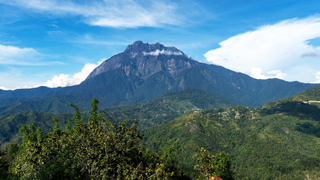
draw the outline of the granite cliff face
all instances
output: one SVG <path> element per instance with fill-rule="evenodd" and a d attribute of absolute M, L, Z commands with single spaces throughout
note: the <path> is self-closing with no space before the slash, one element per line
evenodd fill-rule
<path fill-rule="evenodd" d="M 186 69 L 193 67 L 199 64 L 198 62 L 194 61 L 189 58 L 181 51 L 174 47 L 166 47 L 163 45 L 158 43 L 154 44 L 143 43 L 142 41 L 135 41 L 132 45 L 128 45 L 125 51 L 113 56 L 105 61 L 90 74 L 85 81 L 90 81 L 96 76 L 105 72 L 119 68 L 123 69 L 123 70 L 127 76 L 133 75 L 138 76 L 145 80 L 152 75 L 158 72 L 163 71 L 167 72 L 173 76 L 177 75 Z"/>

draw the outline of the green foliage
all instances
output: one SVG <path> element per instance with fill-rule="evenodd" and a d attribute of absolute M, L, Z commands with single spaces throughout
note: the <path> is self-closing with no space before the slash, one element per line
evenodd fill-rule
<path fill-rule="evenodd" d="M 185 90 L 176 92 L 171 92 L 149 101 L 127 106 L 121 106 L 99 110 L 96 112 L 106 114 L 106 116 L 111 118 L 114 123 L 122 122 L 125 119 L 139 119 L 139 127 L 136 127 L 140 130 L 163 123 L 164 122 L 172 120 L 190 111 L 217 108 L 225 108 L 235 104 L 234 103 L 212 95 L 202 90 L 186 88 Z M 20 138 L 18 132 L 22 124 L 33 124 L 41 128 L 45 134 L 49 132 L 49 129 L 53 127 L 54 123 L 52 120 L 52 116 L 58 117 L 61 127 L 70 128 L 73 124 L 87 123 L 91 115 L 95 116 L 98 114 L 90 114 L 93 112 L 89 111 L 80 114 L 78 106 L 70 104 L 75 110 L 73 121 L 68 124 L 69 120 L 73 115 L 70 113 L 62 113 L 56 114 L 32 111 L 29 111 L 20 113 L 0 116 L 0 126 L 2 127 L 0 130 L 0 144 L 7 142 L 17 142 Z M 64 103 L 63 107 L 65 107 Z"/>
<path fill-rule="evenodd" d="M 167 121 L 170 121 L 190 111 L 210 109 L 219 108 L 225 108 L 236 104 L 232 102 L 218 97 L 199 89 L 186 88 L 184 90 L 176 92 L 171 92 L 160 96 L 152 100 L 145 102 L 143 102 L 128 106 L 121 106 L 110 108 L 103 110 L 103 114 L 104 113 L 114 121 L 121 121 L 128 118 L 131 119 L 139 119 L 139 129 L 143 129 L 161 124 Z"/>
<path fill-rule="evenodd" d="M 59 122 L 62 126 L 63 125 L 67 124 L 68 120 L 68 118 L 72 118 L 72 114 L 66 113 L 55 114 L 49 113 L 44 113 L 33 111 L 26 111 L 28 112 L 24 112 L 17 114 L 12 114 L 8 115 L 0 116 L 0 144 L 3 145 L 7 142 L 13 142 L 18 143 L 21 139 L 21 134 L 19 134 L 19 128 L 20 130 L 22 124 L 33 124 L 36 126 L 41 128 L 44 132 L 44 133 L 48 133 L 50 128 L 53 128 L 54 124 L 54 121 L 52 121 L 52 116 L 59 118 Z M 71 125 L 75 124 L 73 122 Z"/>
<path fill-rule="evenodd" d="M 6 179 L 8 175 L 7 173 L 9 165 L 8 161 L 4 158 L 6 157 L 3 157 L 3 153 L 1 153 L 0 160 L 0 179 Z"/>
<path fill-rule="evenodd" d="M 37 129 L 33 124 L 28 127 L 24 124 L 19 131 L 23 134 L 21 145 L 15 159 L 10 163 L 9 172 L 23 179 L 168 179 L 173 173 L 167 171 L 159 153 L 154 153 L 146 149 L 140 145 L 141 137 L 137 128 L 138 124 L 137 120 L 120 122 L 118 126 L 105 119 L 100 115 L 97 115 L 98 107 L 98 102 L 94 97 L 92 104 L 91 116 L 87 124 L 82 123 L 81 114 L 74 104 L 75 111 L 74 118 L 76 124 L 72 129 L 68 128 L 65 130 L 60 129 L 58 118 L 53 118 L 55 125 L 46 136 L 39 127 Z"/>
<path fill-rule="evenodd" d="M 237 176 L 244 179 L 303 179 L 308 174 L 313 177 L 317 177 L 316 172 L 319 172 L 320 156 L 320 138 L 317 130 L 320 129 L 320 123 L 319 118 L 320 110 L 312 104 L 307 104 L 300 102 L 275 102 L 275 104 L 257 109 L 249 108 L 238 106 L 217 110 L 208 110 L 197 113 L 188 113 L 172 121 L 164 123 L 161 125 L 146 129 L 141 132 L 144 138 L 143 141 L 151 150 L 160 150 L 165 144 L 176 146 L 180 151 L 177 156 L 178 164 L 183 164 L 185 169 L 191 172 L 190 167 L 198 163 L 190 155 L 194 154 L 202 147 L 206 149 L 210 154 L 217 154 L 224 151 L 229 154 L 232 161 L 231 170 L 237 172 Z"/>
<path fill-rule="evenodd" d="M 203 148 L 202 148 L 197 152 L 196 156 L 198 157 L 197 160 L 197 165 L 193 166 L 195 167 L 193 168 L 199 172 L 198 180 L 207 179 L 216 176 L 221 178 L 225 180 L 232 180 L 234 179 L 234 175 L 232 171 L 231 170 L 231 164 L 230 155 L 224 152 L 220 152 L 220 153 L 214 156 L 213 155 L 211 156 L 208 151 L 207 151 Z"/>
<path fill-rule="evenodd" d="M 13 160 L 15 156 L 18 151 L 18 147 L 16 143 L 9 143 L 11 144 L 6 144 L 6 145 L 5 147 L 4 145 L 0 151 L 0 180 L 14 180 L 19 179 L 18 177 L 8 173 L 8 169 L 11 161 Z"/>
<path fill-rule="evenodd" d="M 199 179 L 207 179 L 215 175 L 215 168 L 212 161 L 213 157 L 211 157 L 209 153 L 203 148 L 202 147 L 197 154 L 199 157 L 197 160 L 198 165 L 195 165 L 194 169 L 198 171 L 199 173 Z"/>
<path fill-rule="evenodd" d="M 312 88 L 310 88 L 303 92 L 296 95 L 289 99 L 291 99 L 297 101 L 306 101 L 313 100 L 320 101 L 320 86 L 318 86 L 320 85 L 316 86 Z"/>
<path fill-rule="evenodd" d="M 53 179 L 90 178 L 94 170 L 90 171 L 85 163 L 92 162 L 103 162 L 84 157 L 83 153 L 74 156 L 71 152 L 89 152 L 89 150 L 77 147 L 83 144 L 94 152 L 102 152 L 95 146 L 103 143 L 94 137 L 89 127 L 99 127 L 110 134 L 114 133 L 122 127 L 137 127 L 137 123 L 131 122 L 121 123 L 123 119 L 136 117 L 140 119 L 139 123 L 144 128 L 163 123 L 163 124 L 142 131 L 143 141 L 149 149 L 160 151 L 166 145 L 162 154 L 146 150 L 140 146 L 142 154 L 138 158 L 146 164 L 135 164 L 141 172 L 145 172 L 146 165 L 151 164 L 154 169 L 157 163 L 162 171 L 173 170 L 174 174 L 171 178 L 182 179 L 187 179 L 186 175 L 195 178 L 198 174 L 193 167 L 197 162 L 190 157 L 203 147 L 211 154 L 218 154 L 223 151 L 227 152 L 232 160 L 231 170 L 236 171 L 239 178 L 256 179 L 301 179 L 310 177 L 315 178 L 320 177 L 320 159 L 318 155 L 320 151 L 320 140 L 319 136 L 320 122 L 320 115 L 319 103 L 304 103 L 300 101 L 317 100 L 317 91 L 310 89 L 306 94 L 302 93 L 293 98 L 289 98 L 269 103 L 260 108 L 255 109 L 238 106 L 225 109 L 213 110 L 203 110 L 196 113 L 188 113 L 172 121 L 164 123 L 189 110 L 199 110 L 195 107 L 209 107 L 202 101 L 194 101 L 201 96 L 193 96 L 188 100 L 180 100 L 189 96 L 186 90 L 185 95 L 170 93 L 155 99 L 151 101 L 130 106 L 122 106 L 99 111 L 94 109 L 90 112 L 80 114 L 79 109 L 74 105 L 75 111 L 73 121 L 70 114 L 59 115 L 63 121 L 33 121 L 29 119 L 52 119 L 52 114 L 45 114 L 32 111 L 22 113 L 18 115 L 5 115 L 1 127 L 1 135 L 12 133 L 9 138 L 18 139 L 17 135 L 12 135 L 21 120 L 26 124 L 35 124 L 28 127 L 24 125 L 20 130 L 23 135 L 20 148 L 15 144 L 14 152 L 12 157 L 20 157 L 20 161 L 16 158 L 13 162 L 24 168 L 22 172 L 27 171 L 35 178 L 51 177 Z M 120 124 L 102 123 L 103 118 L 94 112 L 104 112 L 116 122 L 121 122 Z M 46 152 L 47 159 L 36 156 L 41 152 Z M 80 137 L 95 142 L 92 144 L 80 139 Z M 23 162 L 33 162 L 26 164 L 21 163 L 23 157 L 28 159 Z M 65 126 L 65 130 L 60 129 L 59 123 Z M 43 165 L 39 164 L 39 158 L 41 162 L 48 159 Z M 84 122 L 82 116 L 89 121 Z M 99 103 L 93 103 L 93 108 Z M 42 127 L 38 129 L 33 125 Z M 99 122 L 96 126 L 95 119 Z M 99 156 L 93 152 L 93 156 Z M 136 144 L 141 142 L 137 139 Z M 110 135 L 116 139 L 115 135 Z M 130 159 L 135 162 L 134 158 Z"/>
<path fill-rule="evenodd" d="M 173 146 L 165 145 L 164 148 L 164 150 L 161 157 L 163 160 L 165 165 L 165 169 L 169 169 L 167 170 L 171 172 L 177 171 L 177 158 L 176 160 L 177 152 L 177 148 Z"/>
<path fill-rule="evenodd" d="M 175 180 L 191 180 L 191 179 L 188 174 L 188 170 L 183 167 L 179 164 L 178 163 L 177 156 L 179 152 L 178 148 L 174 146 L 166 145 L 165 145 L 162 152 L 161 159 L 163 160 L 164 164 L 164 169 L 170 172 L 173 172 L 173 176 L 170 177 L 170 179 Z"/>

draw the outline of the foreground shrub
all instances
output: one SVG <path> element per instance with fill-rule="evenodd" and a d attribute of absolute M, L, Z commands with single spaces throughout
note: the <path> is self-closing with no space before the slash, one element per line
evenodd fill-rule
<path fill-rule="evenodd" d="M 23 135 L 21 145 L 13 161 L 10 163 L 9 172 L 23 179 L 122 179 L 167 179 L 173 175 L 166 166 L 158 153 L 151 152 L 140 145 L 141 137 L 137 129 L 138 123 L 136 120 L 131 121 L 127 120 L 117 126 L 97 113 L 99 101 L 93 97 L 91 114 L 87 124 L 83 123 L 79 110 L 76 105 L 72 105 L 75 110 L 74 117 L 75 125 L 71 128 L 72 119 L 70 119 L 64 130 L 60 129 L 58 119 L 53 117 L 55 123 L 53 128 L 46 136 L 39 127 L 22 125 L 20 132 Z"/>

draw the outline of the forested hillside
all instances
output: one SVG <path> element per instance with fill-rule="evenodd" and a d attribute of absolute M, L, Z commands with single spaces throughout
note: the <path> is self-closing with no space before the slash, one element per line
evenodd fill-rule
<path fill-rule="evenodd" d="M 190 111 L 217 108 L 225 108 L 236 104 L 234 103 L 212 95 L 202 90 L 188 88 L 181 91 L 167 93 L 167 94 L 160 96 L 150 101 L 138 103 L 134 105 L 121 106 L 99 110 L 99 113 L 104 113 L 107 117 L 111 118 L 114 123 L 121 122 L 126 119 L 137 119 L 140 124 L 138 128 L 139 130 L 154 126 L 174 119 Z M 49 129 L 53 127 L 52 116 L 59 118 L 62 127 L 68 122 L 67 119 L 72 117 L 72 113 L 57 113 L 57 114 L 32 111 L 27 111 L 15 114 L 8 114 L 0 116 L 0 139 L 0 144 L 7 142 L 15 141 L 19 139 L 18 131 L 22 124 L 33 124 L 42 128 L 45 133 L 49 132 Z M 89 117 L 89 111 L 82 113 L 85 120 Z M 66 108 L 73 109 L 66 104 L 65 103 Z"/>
<path fill-rule="evenodd" d="M 195 112 L 191 112 L 174 120 L 142 131 L 143 138 L 149 149 L 158 150 L 166 144 L 176 146 L 180 150 L 178 157 L 180 163 L 191 168 L 195 161 L 190 154 L 192 154 L 202 147 L 214 154 L 224 150 L 231 155 L 233 163 L 232 168 L 241 178 L 258 179 L 302 179 L 308 177 L 312 178 L 319 177 L 320 149 L 320 110 L 318 106 L 300 101 L 293 101 L 294 98 L 307 96 L 312 92 L 318 93 L 319 86 L 295 97 L 269 103 L 262 107 L 255 109 L 246 107 L 236 106 L 221 110 L 206 110 L 199 113 Z"/>
<path fill-rule="evenodd" d="M 218 154 L 223 151 L 230 154 L 231 169 L 239 179 L 291 179 L 318 178 L 320 169 L 320 111 L 317 100 L 320 88 L 318 86 L 292 97 L 268 103 L 261 107 L 255 109 L 250 107 L 236 106 L 230 107 L 233 103 L 211 95 L 201 90 L 189 89 L 178 92 L 172 92 L 154 99 L 154 100 L 129 106 L 121 106 L 98 111 L 103 112 L 115 122 L 121 122 L 128 118 L 137 119 L 141 125 L 141 134 L 146 147 L 154 152 L 164 150 L 164 146 L 176 148 L 177 156 L 177 168 L 188 177 L 195 179 L 200 173 L 194 169 L 197 162 L 196 154 L 203 148 L 210 154 Z M 51 114 L 45 114 L 37 112 L 26 112 L 16 115 L 5 115 L 3 127 L 6 131 L 12 139 L 18 138 L 16 131 L 19 127 L 20 117 L 24 123 L 33 123 L 41 127 L 45 130 L 53 127 L 53 121 L 48 119 Z M 60 114 L 60 118 L 72 117 L 70 113 Z M 84 119 L 89 118 L 92 114 L 88 112 L 83 114 Z M 61 126 L 68 122 L 61 120 Z M 223 109 L 217 107 L 229 107 Z M 189 113 L 177 117 L 187 112 Z M 40 121 L 46 118 L 46 121 Z"/>

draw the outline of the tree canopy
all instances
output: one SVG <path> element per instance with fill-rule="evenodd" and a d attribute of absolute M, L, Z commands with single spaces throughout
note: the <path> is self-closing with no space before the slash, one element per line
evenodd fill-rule
<path fill-rule="evenodd" d="M 171 180 L 186 179 L 192 179 L 185 174 L 185 170 L 178 165 L 177 156 L 179 152 L 178 147 L 165 145 L 162 152 L 154 152 L 145 148 L 141 142 L 142 136 L 137 128 L 139 124 L 137 120 L 126 120 L 117 124 L 113 123 L 109 118 L 105 118 L 103 114 L 97 114 L 99 101 L 94 97 L 91 104 L 92 108 L 87 125 L 83 120 L 80 112 L 76 105 L 70 104 L 75 110 L 72 120 L 69 118 L 65 128 L 61 130 L 58 118 L 53 117 L 54 125 L 46 135 L 41 128 L 34 125 L 22 125 L 19 131 L 23 137 L 20 144 L 13 143 L 8 145 L 8 150 L 6 155 L 0 151 L 0 179 L 82 179 L 91 179 L 144 180 L 173 179 Z M 233 177 L 230 168 L 231 163 L 229 155 L 225 153 L 221 153 L 215 156 L 211 156 L 205 151 L 201 149 L 198 154 L 199 158 L 195 169 L 199 171 L 199 178 L 217 177 L 224 177 L 225 180 Z"/>
<path fill-rule="evenodd" d="M 26 125 L 22 125 L 20 131 L 23 136 L 20 147 L 16 153 L 15 158 L 9 168 L 9 173 L 13 174 L 23 179 L 122 179 L 167 179 L 174 174 L 165 170 L 163 161 L 160 157 L 159 152 L 152 152 L 140 145 L 141 136 L 136 128 L 139 124 L 137 120 L 120 122 L 117 126 L 108 119 L 104 118 L 102 114 L 97 115 L 98 105 L 99 101 L 93 97 L 91 115 L 87 124 L 84 124 L 79 111 L 76 105 L 69 105 L 75 108 L 74 118 L 70 119 L 64 130 L 60 129 L 58 119 L 53 117 L 55 124 L 48 134 L 44 134 L 40 127 L 37 128 L 33 125 L 29 125 L 28 129 Z M 74 119 L 75 125 L 71 128 L 71 123 Z"/>

